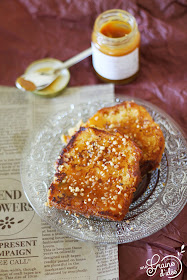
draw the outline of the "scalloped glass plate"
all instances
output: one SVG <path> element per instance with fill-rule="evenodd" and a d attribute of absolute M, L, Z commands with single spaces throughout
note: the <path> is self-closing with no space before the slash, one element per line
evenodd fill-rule
<path fill-rule="evenodd" d="M 149 103 L 139 99 L 134 99 L 135 102 L 145 107 L 160 126 L 165 136 L 165 149 L 160 166 L 160 168 L 147 175 L 139 186 L 136 192 L 128 213 L 122 222 L 115 222 L 97 218 L 86 218 L 82 216 L 77 217 L 69 214 L 65 211 L 45 206 L 48 189 L 53 179 L 54 173 L 54 164 L 63 146 L 61 142 L 61 134 L 66 134 L 69 128 L 72 127 L 81 119 L 85 121 L 99 109 L 106 106 L 111 106 L 116 104 L 116 102 L 111 103 L 103 102 L 91 102 L 77 106 L 71 104 L 66 112 L 60 112 L 48 118 L 38 131 L 33 134 L 25 146 L 21 163 L 21 176 L 23 188 L 27 198 L 32 206 L 39 216 L 57 230 L 77 239 L 81 240 L 105 243 L 125 243 L 140 239 L 150 235 L 154 233 L 165 226 L 175 218 L 185 205 L 187 196 L 186 179 L 187 166 L 186 141 L 180 129 L 174 121 L 161 110 Z M 123 100 L 130 100 L 130 97 L 124 97 Z"/>

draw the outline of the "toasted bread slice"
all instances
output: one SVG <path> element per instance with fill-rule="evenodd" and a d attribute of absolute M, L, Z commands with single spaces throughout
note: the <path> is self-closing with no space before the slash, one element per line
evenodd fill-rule
<path fill-rule="evenodd" d="M 68 144 L 63 150 L 57 161 L 56 172 L 54 180 L 49 189 L 48 198 L 48 205 L 53 206 L 59 209 L 69 210 L 78 214 L 81 214 L 87 217 L 92 216 L 107 218 L 111 220 L 122 220 L 128 211 L 135 190 L 140 180 L 139 162 L 141 157 L 141 150 L 130 140 L 117 133 L 114 134 L 94 128 L 85 127 L 81 127 L 79 131 L 75 133 Z"/>
<path fill-rule="evenodd" d="M 165 146 L 165 142 L 163 134 L 158 124 L 154 122 L 152 118 L 145 108 L 133 102 L 126 101 L 116 105 L 112 107 L 107 107 L 100 110 L 92 117 L 87 121 L 86 126 L 90 127 L 91 126 L 106 130 L 111 132 L 115 132 L 117 131 L 123 135 L 125 135 L 135 142 L 135 143 L 143 152 L 143 156 L 140 164 L 141 166 L 141 171 L 142 175 L 143 175 L 159 166 Z"/>

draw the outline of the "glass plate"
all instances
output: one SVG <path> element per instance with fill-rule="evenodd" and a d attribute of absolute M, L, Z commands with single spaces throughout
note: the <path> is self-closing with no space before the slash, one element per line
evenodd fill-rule
<path fill-rule="evenodd" d="M 71 215 L 65 211 L 47 207 L 45 203 L 47 199 L 47 193 L 55 172 L 54 168 L 54 164 L 63 146 L 60 139 L 62 134 L 67 134 L 68 129 L 76 124 L 81 118 L 84 122 L 99 109 L 103 107 L 115 105 L 119 100 L 110 104 L 106 102 L 90 102 L 76 106 L 72 105 L 64 112 L 60 112 L 47 119 L 38 131 L 34 133 L 25 146 L 21 163 L 21 176 L 23 188 L 27 198 L 32 206 L 39 216 L 57 230 L 77 239 L 106 243 L 122 243 L 131 242 L 143 238 L 152 234 L 165 226 L 175 218 L 185 205 L 187 196 L 187 188 L 185 188 L 187 167 L 187 157 L 185 152 L 187 146 L 186 141 L 180 129 L 172 119 L 161 110 L 149 103 L 139 99 L 134 99 L 135 102 L 145 107 L 160 126 L 165 136 L 165 149 L 160 166 L 160 168 L 147 175 L 139 186 L 136 192 L 128 213 L 122 222 L 115 222 L 97 218 L 87 218 L 80 216 Z M 126 97 L 122 100 L 129 100 L 132 98 Z"/>

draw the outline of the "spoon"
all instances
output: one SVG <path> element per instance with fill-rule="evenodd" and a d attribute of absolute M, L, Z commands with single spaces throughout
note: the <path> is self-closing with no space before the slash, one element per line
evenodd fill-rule
<path fill-rule="evenodd" d="M 62 67 L 54 69 L 50 70 L 52 71 L 46 71 L 48 72 L 41 71 L 26 73 L 19 77 L 16 81 L 16 87 L 24 91 L 26 90 L 33 91 L 37 90 L 41 90 L 49 86 L 62 72 L 62 70 L 66 69 L 81 61 L 86 58 L 92 54 L 92 50 L 93 49 L 89 48 L 64 62 Z"/>

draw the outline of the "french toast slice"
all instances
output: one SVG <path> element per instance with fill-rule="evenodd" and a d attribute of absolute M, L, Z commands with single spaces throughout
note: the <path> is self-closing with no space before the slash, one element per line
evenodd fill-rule
<path fill-rule="evenodd" d="M 165 142 L 163 134 L 158 124 L 154 122 L 152 118 L 145 108 L 131 101 L 126 101 L 111 107 L 102 108 L 98 112 L 87 121 L 86 126 L 90 127 L 91 126 L 108 131 L 113 132 L 118 132 L 129 137 L 142 150 L 143 154 L 140 164 L 141 168 L 141 172 L 142 176 L 148 172 L 155 169 L 159 166 L 165 146 Z"/>
<path fill-rule="evenodd" d="M 48 205 L 61 209 L 68 210 L 74 213 L 81 214 L 87 217 L 92 216 L 96 216 L 113 220 L 122 220 L 128 211 L 135 190 L 141 178 L 140 173 L 139 164 L 142 152 L 131 140 L 118 133 L 113 134 L 96 128 L 85 127 L 81 127 L 71 139 L 66 147 L 62 151 L 56 163 L 56 173 L 53 181 L 49 189 L 48 196 Z"/>

